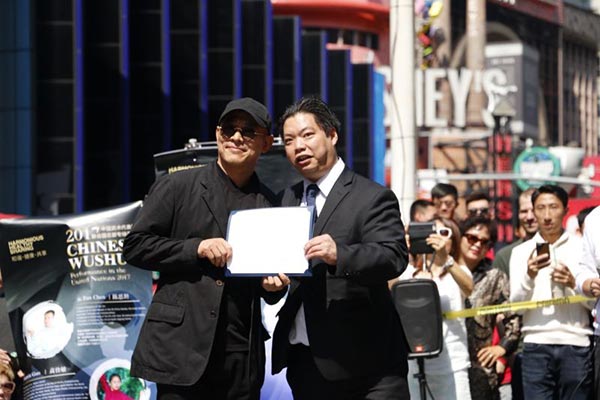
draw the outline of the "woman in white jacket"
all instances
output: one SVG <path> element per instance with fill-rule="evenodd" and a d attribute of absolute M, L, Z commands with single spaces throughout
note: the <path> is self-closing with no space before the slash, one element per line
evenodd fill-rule
<path fill-rule="evenodd" d="M 464 308 L 464 299 L 470 295 L 473 288 L 473 283 L 470 271 L 466 266 L 457 264 L 460 248 L 460 230 L 453 220 L 438 217 L 434 219 L 438 232 L 430 234 L 426 241 L 435 251 L 432 258 L 428 259 L 426 266 L 421 262 L 409 265 L 399 279 L 431 279 L 436 283 L 440 297 L 442 312 L 460 310 Z M 464 318 L 457 319 L 443 320 L 443 349 L 438 357 L 424 360 L 425 372 L 427 383 L 435 399 L 449 399 L 470 400 L 468 369 L 470 365 L 468 349 L 466 328 Z M 409 360 L 409 367 L 408 380 L 411 398 L 419 399 L 419 384 L 414 375 L 418 370 L 416 360 Z"/>

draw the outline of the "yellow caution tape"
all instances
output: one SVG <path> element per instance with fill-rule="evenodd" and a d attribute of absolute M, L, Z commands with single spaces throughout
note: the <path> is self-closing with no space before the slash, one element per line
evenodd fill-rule
<path fill-rule="evenodd" d="M 556 305 L 574 304 L 589 301 L 594 301 L 597 299 L 578 295 L 574 296 L 565 297 L 536 301 L 527 301 L 501 304 L 461 310 L 457 311 L 450 311 L 443 313 L 444 318 L 448 319 L 465 318 L 477 316 L 502 313 L 508 311 L 515 311 L 529 309 L 539 308 Z"/>

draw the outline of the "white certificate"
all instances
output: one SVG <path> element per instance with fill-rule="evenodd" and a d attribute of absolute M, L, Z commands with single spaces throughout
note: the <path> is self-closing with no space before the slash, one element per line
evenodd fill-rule
<path fill-rule="evenodd" d="M 314 207 L 277 207 L 235 211 L 230 213 L 227 232 L 227 241 L 232 247 L 232 256 L 227 265 L 227 275 L 238 275 L 258 276 L 275 275 L 280 272 L 289 275 L 310 275 L 309 263 L 304 254 L 304 246 L 312 236 Z"/>

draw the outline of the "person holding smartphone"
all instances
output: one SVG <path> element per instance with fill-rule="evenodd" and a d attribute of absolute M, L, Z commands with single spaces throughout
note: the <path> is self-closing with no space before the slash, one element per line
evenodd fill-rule
<path fill-rule="evenodd" d="M 522 332 L 523 336 L 522 371 L 524 398 L 548 398 L 576 399 L 587 400 L 592 391 L 592 349 L 590 345 L 591 328 L 590 323 L 590 311 L 593 305 L 589 303 L 555 304 L 522 311 L 523 319 Z M 532 195 L 532 202 L 539 227 L 538 233 L 531 239 L 514 248 L 510 260 L 510 302 L 548 300 L 558 297 L 575 295 L 575 277 L 581 268 L 579 264 L 583 251 L 582 240 L 563 229 L 562 222 L 568 210 L 568 196 L 565 190 L 555 185 L 542 185 Z"/>
<path fill-rule="evenodd" d="M 464 300 L 472 293 L 473 283 L 470 271 L 467 267 L 459 263 L 461 235 L 457 224 L 451 219 L 436 217 L 433 221 L 436 229 L 425 239 L 425 243 L 431 247 L 432 254 L 424 259 L 417 254 L 415 265 L 410 264 L 399 279 L 431 279 L 436 283 L 440 296 L 442 312 L 460 310 L 464 308 Z M 444 319 L 442 323 L 443 341 L 442 351 L 438 357 L 424 360 L 426 379 L 435 399 L 470 399 L 468 369 L 470 365 L 467 341 L 467 335 L 464 318 L 458 319 Z M 409 368 L 408 381 L 411 398 L 419 398 L 419 384 L 414 375 L 419 370 L 415 360 L 409 360 Z"/>

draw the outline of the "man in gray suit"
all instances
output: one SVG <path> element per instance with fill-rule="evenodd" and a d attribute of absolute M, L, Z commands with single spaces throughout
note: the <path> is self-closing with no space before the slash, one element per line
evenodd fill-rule
<path fill-rule="evenodd" d="M 407 249 L 397 200 L 392 191 L 352 172 L 337 155 L 335 147 L 340 129 L 339 120 L 322 100 L 316 98 L 304 98 L 290 106 L 279 121 L 287 158 L 305 179 L 283 192 L 282 206 L 315 205 L 318 216 L 314 226 L 314 237 L 304 246 L 305 254 L 312 267 L 312 276 L 293 280 L 287 300 L 280 312 L 273 343 L 273 373 L 287 366 L 287 377 L 295 399 L 409 399 L 406 379 L 407 369 L 406 357 L 407 347 L 387 284 L 388 280 L 401 275 L 407 264 Z"/>

